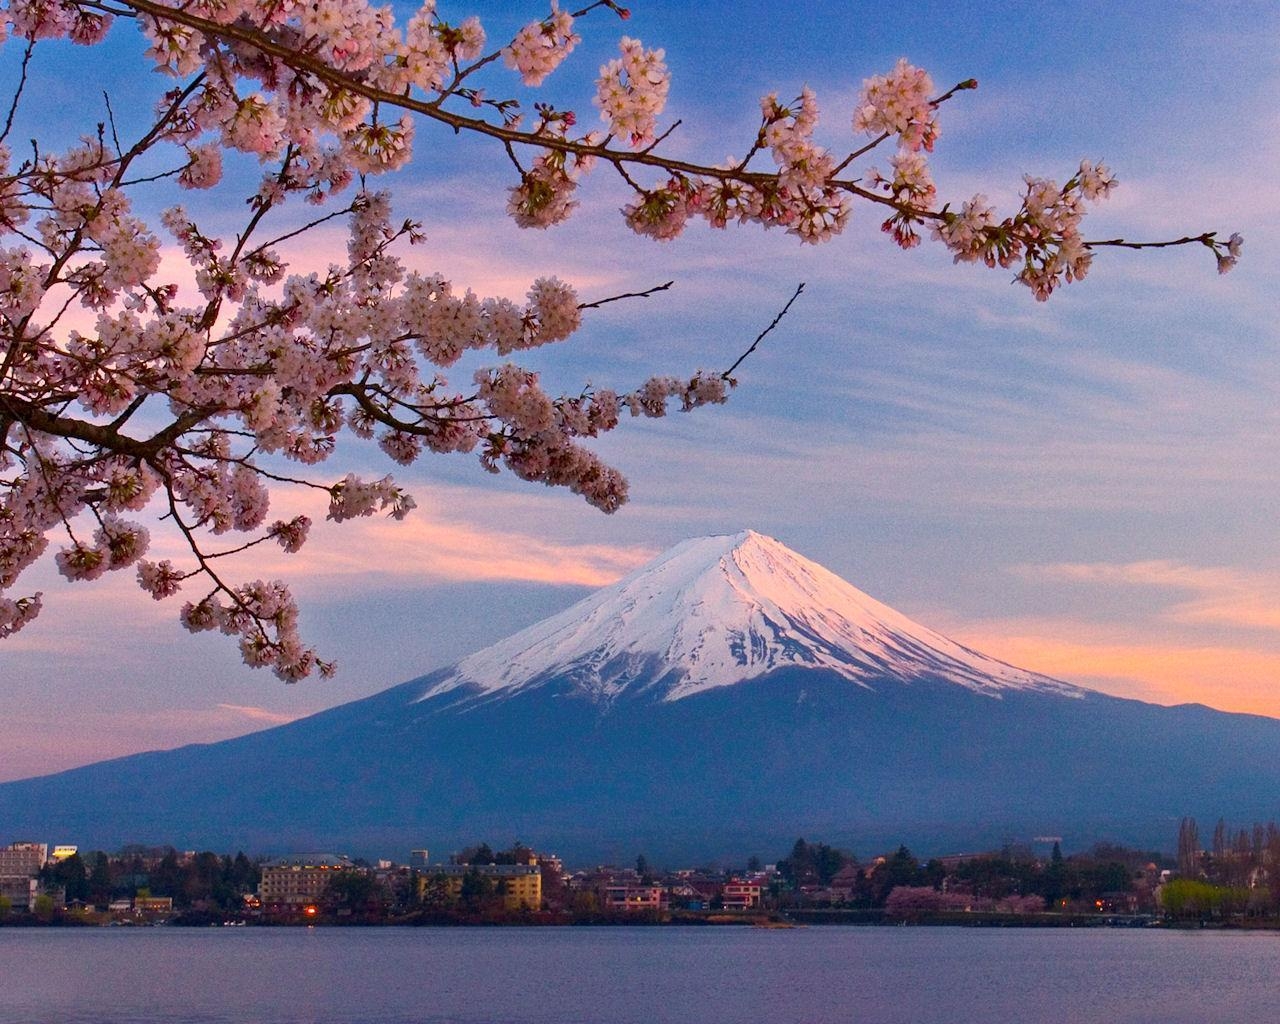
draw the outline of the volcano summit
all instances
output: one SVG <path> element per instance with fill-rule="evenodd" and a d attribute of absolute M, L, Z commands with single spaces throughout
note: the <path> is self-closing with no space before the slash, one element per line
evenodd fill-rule
<path fill-rule="evenodd" d="M 56 833 L 82 845 L 109 847 L 129 841 L 273 852 L 306 847 L 394 856 L 413 847 L 456 848 L 478 840 L 519 838 L 577 861 L 648 856 L 674 860 L 777 855 L 802 834 L 868 852 L 903 840 L 931 853 L 1053 833 L 1077 844 L 1102 839 L 1167 847 L 1183 814 L 1245 822 L 1275 817 L 1280 789 L 1280 721 L 1187 705 L 1169 708 L 1109 697 L 999 662 L 913 622 L 772 539 L 750 532 L 685 541 L 638 571 L 561 612 L 443 670 L 303 720 L 229 741 L 128 757 L 0 786 L 0 819 L 8 830 Z"/>
<path fill-rule="evenodd" d="M 947 681 L 991 696 L 1010 689 L 1080 695 L 1086 691 L 1015 668 L 968 649 L 913 622 L 771 538 L 747 530 L 734 536 L 707 537 L 683 542 L 637 572 L 554 616 L 465 659 L 425 693 L 429 697 L 457 688 L 504 696 L 553 680 L 569 681 L 575 694 L 604 703 L 625 695 L 672 701 L 754 679 L 787 668 L 824 670 L 866 687 L 889 676 L 905 684 L 919 680 Z"/>

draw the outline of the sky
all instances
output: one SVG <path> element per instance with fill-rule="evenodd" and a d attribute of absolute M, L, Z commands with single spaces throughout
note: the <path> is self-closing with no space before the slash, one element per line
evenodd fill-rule
<path fill-rule="evenodd" d="M 29 572 L 24 589 L 46 592 L 42 617 L 0 647 L 0 781 L 133 752 L 215 740 L 291 720 L 429 672 L 562 608 L 686 537 L 756 528 L 921 622 L 1001 660 L 1120 696 L 1280 716 L 1280 425 L 1276 306 L 1280 233 L 1280 9 L 1271 3 L 884 4 L 637 1 L 627 24 L 599 14 L 580 22 L 584 43 L 536 95 L 499 68 L 488 91 L 572 107 L 589 123 L 593 78 L 625 33 L 664 49 L 674 78 L 664 124 L 680 119 L 668 152 L 713 163 L 748 148 L 762 94 L 814 88 L 823 113 L 820 142 L 852 149 L 851 112 L 862 81 L 904 56 L 930 71 L 940 90 L 972 76 L 980 87 L 945 104 L 933 170 L 941 198 L 958 203 L 980 190 L 1008 211 L 1026 172 L 1065 180 L 1083 157 L 1108 163 L 1121 188 L 1085 220 L 1088 237 L 1157 240 L 1213 229 L 1245 235 L 1245 256 L 1235 273 L 1220 278 L 1206 249 L 1099 253 L 1088 278 L 1041 305 L 1005 271 L 958 265 L 936 244 L 902 253 L 881 232 L 875 211 L 858 207 L 846 234 L 818 248 L 749 225 L 716 233 L 700 225 L 663 245 L 630 234 L 617 212 L 628 196 L 601 170 L 585 183 L 577 216 L 549 232 L 521 232 L 504 214 L 510 167 L 489 144 L 420 126 L 414 165 L 386 182 L 399 214 L 422 220 L 428 238 L 409 261 L 481 293 L 521 299 L 533 278 L 554 272 L 589 299 L 675 280 L 670 292 L 594 311 L 574 338 L 526 360 L 557 387 L 633 387 L 650 374 L 727 367 L 805 281 L 805 295 L 738 373 L 740 385 L 727 406 L 625 425 L 596 448 L 631 479 L 631 504 L 609 517 L 565 493 L 486 474 L 471 457 L 430 457 L 397 474 L 421 506 L 409 520 L 329 524 L 305 495 L 278 493 L 272 516 L 308 511 L 318 523 L 301 555 L 256 558 L 245 577 L 274 573 L 295 583 L 306 637 L 340 665 L 336 679 L 287 685 L 242 665 L 231 641 L 181 630 L 176 602 L 153 603 L 124 572 L 87 585 L 63 584 L 48 563 Z M 38 49 L 20 129 L 79 133 L 100 117 L 97 87 L 108 89 L 123 124 L 143 115 L 165 82 L 144 68 L 132 26 L 95 50 Z M 537 5 L 441 3 L 446 17 L 478 13 L 496 42 L 542 11 Z M 232 225 L 253 167 L 232 167 L 227 190 L 186 204 L 210 225 Z M 374 450 L 351 444 L 324 469 L 378 476 L 394 468 Z M 322 267 L 344 244 L 340 231 L 320 231 L 292 255 L 295 269 Z M 20 52 L 9 42 L 0 51 L 0 85 L 12 84 Z"/>

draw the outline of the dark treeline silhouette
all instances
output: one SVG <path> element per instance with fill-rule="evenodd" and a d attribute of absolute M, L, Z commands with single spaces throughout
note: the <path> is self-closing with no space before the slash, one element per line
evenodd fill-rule
<path fill-rule="evenodd" d="M 232 911 L 242 906 L 244 895 L 255 892 L 261 876 L 259 861 L 251 860 L 242 852 L 230 856 L 205 851 L 182 859 L 172 847 L 159 850 L 127 847 L 117 855 L 101 851 L 91 851 L 82 856 L 78 853 L 41 869 L 40 880 L 44 885 L 64 889 L 67 903 L 77 902 L 93 906 L 106 906 L 114 899 L 134 897 L 141 890 L 153 896 L 171 896 L 175 908 L 185 909 L 195 907 Z"/>

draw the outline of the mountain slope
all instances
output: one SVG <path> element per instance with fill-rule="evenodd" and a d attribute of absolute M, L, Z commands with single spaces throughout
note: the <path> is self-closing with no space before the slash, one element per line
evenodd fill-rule
<path fill-rule="evenodd" d="M 902 840 L 931 853 L 1053 833 L 1076 845 L 1103 838 L 1168 847 L 1184 814 L 1243 822 L 1274 818 L 1280 786 L 1280 721 L 1189 706 L 1166 708 L 1111 698 L 1003 665 L 920 627 L 767 538 L 749 534 L 687 542 L 612 588 L 448 669 L 294 723 L 230 741 L 135 756 L 0 786 L 0 841 L 30 835 L 108 847 L 132 840 L 268 852 L 315 848 L 397 857 L 421 845 L 444 852 L 477 840 L 532 842 L 580 863 L 645 854 L 671 864 L 720 856 L 778 856 L 802 833 L 869 853 Z"/>

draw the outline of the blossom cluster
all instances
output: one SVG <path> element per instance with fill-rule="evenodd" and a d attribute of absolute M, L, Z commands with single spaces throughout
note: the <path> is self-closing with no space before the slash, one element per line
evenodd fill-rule
<path fill-rule="evenodd" d="M 872 77 L 865 81 L 861 97 L 853 117 L 853 131 L 874 134 L 897 135 L 903 148 L 913 151 L 923 148 L 931 152 L 940 133 L 933 102 L 934 85 L 928 73 L 901 58 L 889 74 Z"/>
<path fill-rule="evenodd" d="M 506 65 L 518 71 L 525 85 L 538 87 L 559 66 L 581 40 L 574 30 L 574 19 L 570 13 L 560 10 L 557 1 L 553 0 L 550 17 L 540 22 L 534 22 L 520 29 L 513 40 L 502 52 Z"/>
<path fill-rule="evenodd" d="M 620 43 L 621 56 L 601 66 L 595 102 L 612 135 L 628 138 L 632 146 L 641 146 L 653 141 L 658 117 L 665 107 L 670 84 L 664 50 L 645 50 L 641 41 L 624 36 Z"/>
<path fill-rule="evenodd" d="M 1091 266 L 1093 253 L 1081 235 L 1080 226 L 1087 202 L 1107 198 L 1117 181 L 1105 165 L 1082 161 L 1078 173 L 1062 186 L 1053 180 L 1026 176 L 1022 206 L 1015 215 L 998 221 L 995 211 L 982 194 L 962 204 L 959 213 L 948 211 L 935 226 L 934 233 L 952 252 L 956 262 L 983 262 L 988 266 L 1019 267 L 1016 279 L 1030 288 L 1038 301 L 1045 301 L 1060 284 L 1083 279 Z"/>

